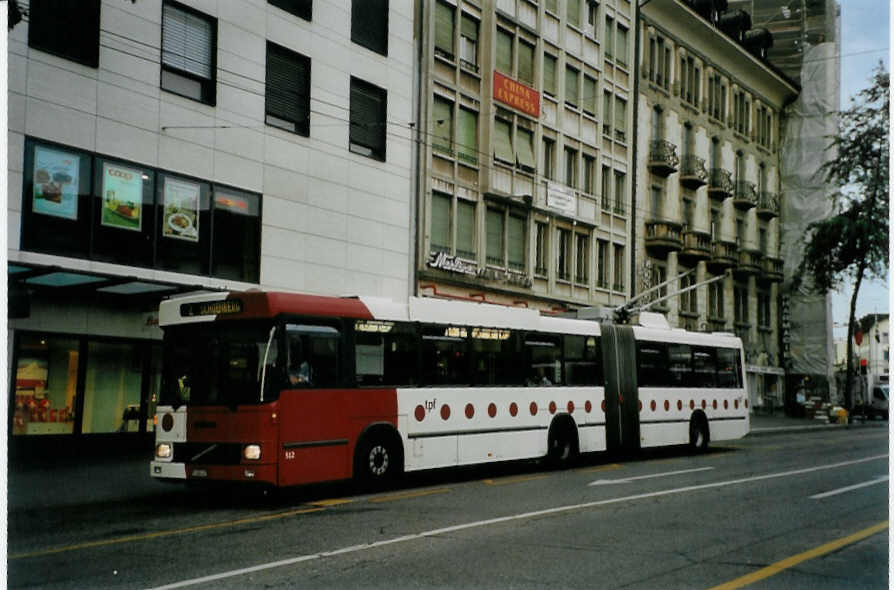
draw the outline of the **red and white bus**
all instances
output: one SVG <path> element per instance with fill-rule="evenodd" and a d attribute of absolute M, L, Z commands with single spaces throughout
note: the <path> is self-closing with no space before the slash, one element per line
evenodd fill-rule
<path fill-rule="evenodd" d="M 741 341 L 733 335 L 693 333 L 661 326 L 628 326 L 541 315 L 536 310 L 429 298 L 411 298 L 407 304 L 366 297 L 331 297 L 252 291 L 189 296 L 162 302 L 159 319 L 164 332 L 163 386 L 157 412 L 156 447 L 150 475 L 162 479 L 251 481 L 280 486 L 353 478 L 374 484 L 387 482 L 402 472 L 501 461 L 545 457 L 558 466 L 566 465 L 580 453 L 684 444 L 703 450 L 709 441 L 742 438 L 750 430 Z"/>

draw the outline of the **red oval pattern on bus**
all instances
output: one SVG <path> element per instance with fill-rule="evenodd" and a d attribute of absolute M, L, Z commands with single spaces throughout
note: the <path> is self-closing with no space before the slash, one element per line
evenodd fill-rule
<path fill-rule="evenodd" d="M 469 419 L 473 418 L 475 411 L 474 406 L 470 403 L 465 406 L 465 414 L 468 419 Z"/>
<path fill-rule="evenodd" d="M 681 411 L 683 407 L 683 403 L 682 400 L 678 400 L 677 403 L 678 412 L 679 411 Z"/>
<path fill-rule="evenodd" d="M 573 413 L 575 408 L 575 405 L 573 401 L 569 401 L 567 404 L 567 410 L 569 413 Z"/>
<path fill-rule="evenodd" d="M 555 414 L 557 407 L 555 402 L 553 401 L 551 401 L 549 405 L 549 410 L 550 414 Z"/>
<path fill-rule="evenodd" d="M 693 410 L 695 409 L 695 404 L 694 400 L 690 400 L 690 409 Z"/>
<path fill-rule="evenodd" d="M 488 413 L 491 418 L 495 417 L 497 413 L 497 407 L 494 403 L 490 403 L 488 407 Z"/>
<path fill-rule="evenodd" d="M 441 409 L 440 413 L 443 420 L 447 420 L 450 417 L 451 411 L 448 405 L 444 404 L 441 408 Z"/>
<path fill-rule="evenodd" d="M 510 405 L 509 411 L 511 415 L 511 416 L 515 417 L 517 415 L 518 411 L 518 407 L 516 403 L 512 402 Z"/>
<path fill-rule="evenodd" d="M 655 400 L 652 400 L 650 403 L 650 408 L 652 412 L 656 411 L 657 407 Z"/>
<path fill-rule="evenodd" d="M 532 416 L 537 414 L 538 408 L 537 403 L 535 402 L 531 402 L 529 409 Z"/>
<path fill-rule="evenodd" d="M 417 405 L 414 414 L 416 419 L 421 422 L 424 419 L 425 415 L 425 410 L 423 406 L 421 405 Z"/>
<path fill-rule="evenodd" d="M 664 405 L 665 411 L 669 411 L 670 409 L 670 402 L 667 400 L 665 400 Z"/>

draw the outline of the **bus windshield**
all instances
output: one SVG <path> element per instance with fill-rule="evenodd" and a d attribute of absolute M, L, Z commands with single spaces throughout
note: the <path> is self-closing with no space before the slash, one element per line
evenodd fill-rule
<path fill-rule="evenodd" d="M 181 325 L 165 328 L 164 341 L 164 375 L 160 404 L 177 407 L 181 405 L 231 405 L 267 402 L 276 399 L 282 376 L 278 361 L 278 340 L 271 331 L 275 325 L 271 322 L 252 322 L 240 321 Z M 260 395 L 262 379 L 264 383 L 264 396 Z"/>

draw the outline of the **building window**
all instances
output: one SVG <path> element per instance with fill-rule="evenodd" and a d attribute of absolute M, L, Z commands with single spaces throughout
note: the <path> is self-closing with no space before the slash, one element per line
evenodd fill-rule
<path fill-rule="evenodd" d="M 670 52 L 670 48 L 662 36 L 650 38 L 649 51 L 649 79 L 657 85 L 667 90 L 669 86 Z"/>
<path fill-rule="evenodd" d="M 605 22 L 604 51 L 606 59 L 613 59 L 614 47 L 614 19 L 606 15 Z"/>
<path fill-rule="evenodd" d="M 625 201 L 626 197 L 626 176 L 623 172 L 615 171 L 615 184 L 614 207 L 614 213 L 621 215 L 625 214 L 626 210 L 626 205 Z"/>
<path fill-rule="evenodd" d="M 533 131 L 521 127 L 517 127 L 516 134 L 516 154 L 517 166 L 521 169 L 531 173 L 535 171 L 536 166 L 533 143 L 534 139 Z"/>
<path fill-rule="evenodd" d="M 575 282 L 582 284 L 587 284 L 588 280 L 588 272 L 589 262 L 588 251 L 589 235 L 579 233 L 575 235 L 576 240 L 575 247 Z"/>
<path fill-rule="evenodd" d="M 478 113 L 474 111 L 461 107 L 458 112 L 457 129 L 457 153 L 458 157 L 462 162 L 473 166 L 478 164 Z"/>
<path fill-rule="evenodd" d="M 443 97 L 436 95 L 433 100 L 432 135 L 432 150 L 445 154 L 450 157 L 454 156 L 453 145 L 453 103 Z"/>
<path fill-rule="evenodd" d="M 579 98 L 579 71 L 572 67 L 566 65 L 565 103 L 576 109 L 580 103 Z"/>
<path fill-rule="evenodd" d="M 667 280 L 667 271 L 666 266 L 662 263 L 657 263 L 653 262 L 651 267 L 649 289 L 656 289 L 648 296 L 651 301 L 655 301 L 657 306 L 665 309 L 667 305 L 667 286 L 665 283 Z"/>
<path fill-rule="evenodd" d="M 692 287 L 696 284 L 696 278 L 692 272 L 680 279 L 680 287 L 681 291 L 680 298 L 680 311 L 684 313 L 698 314 L 698 306 L 697 289 L 693 289 L 686 291 L 682 290 Z"/>
<path fill-rule="evenodd" d="M 624 246 L 616 244 L 613 245 L 614 257 L 614 267 L 613 290 L 618 291 L 624 291 L 625 287 L 624 272 Z"/>
<path fill-rule="evenodd" d="M 611 117 L 612 95 L 609 91 L 605 91 L 603 96 L 602 129 L 603 134 L 610 137 L 611 131 Z"/>
<path fill-rule="evenodd" d="M 209 16 L 174 2 L 166 1 L 163 7 L 161 72 L 161 86 L 164 90 L 211 105 L 216 103 L 216 54 L 217 20 Z"/>
<path fill-rule="evenodd" d="M 439 0 L 435 4 L 435 54 L 453 61 L 455 55 L 454 44 L 454 29 L 455 7 Z"/>
<path fill-rule="evenodd" d="M 601 208 L 606 211 L 611 211 L 611 169 L 607 166 L 602 166 L 601 187 L 602 192 L 601 197 Z"/>
<path fill-rule="evenodd" d="M 543 142 L 544 177 L 549 180 L 555 180 L 555 141 L 547 137 L 543 137 Z"/>
<path fill-rule="evenodd" d="M 583 86 L 581 104 L 584 112 L 594 117 L 596 116 L 596 111 L 598 95 L 597 90 L 597 83 L 596 79 L 585 74 L 583 78 Z"/>
<path fill-rule="evenodd" d="M 591 36 L 595 38 L 597 29 L 598 3 L 594 0 L 587 0 L 587 9 L 586 32 Z"/>
<path fill-rule="evenodd" d="M 504 266 L 503 252 L 504 246 L 504 211 L 488 208 L 486 216 L 486 260 L 488 265 Z"/>
<path fill-rule="evenodd" d="M 476 256 L 475 238 L 477 233 L 476 228 L 475 215 L 476 207 L 475 203 L 457 199 L 457 218 L 456 255 L 471 260 L 475 260 Z"/>
<path fill-rule="evenodd" d="M 626 141 L 626 112 L 627 104 L 626 100 L 616 96 L 615 99 L 614 122 L 615 134 L 615 139 L 621 142 Z"/>
<path fill-rule="evenodd" d="M 518 72 L 517 79 L 531 87 L 534 83 L 534 46 L 520 39 L 518 45 Z"/>
<path fill-rule="evenodd" d="M 265 109 L 265 120 L 268 125 L 278 127 L 305 136 L 309 136 L 310 102 L 310 73 L 311 63 L 309 58 L 267 41 Z"/>
<path fill-rule="evenodd" d="M 570 187 L 575 188 L 577 187 L 577 151 L 568 147 L 564 147 L 565 161 L 565 184 Z"/>
<path fill-rule="evenodd" d="M 568 24 L 576 27 L 580 27 L 581 7 L 580 0 L 566 0 L 566 15 Z"/>
<path fill-rule="evenodd" d="M 571 250 L 572 246 L 571 239 L 571 230 L 559 228 L 557 230 L 557 279 L 565 281 L 569 281 L 571 277 Z"/>
<path fill-rule="evenodd" d="M 387 95 L 386 90 L 373 85 L 357 78 L 351 77 L 350 98 L 350 151 L 384 161 L 386 157 L 386 129 Z"/>
<path fill-rule="evenodd" d="M 595 195 L 595 157 L 585 154 L 583 156 L 583 191 L 591 195 Z"/>
<path fill-rule="evenodd" d="M 770 329 L 770 295 L 765 292 L 758 292 L 758 324 L 759 328 Z"/>
<path fill-rule="evenodd" d="M 463 12 L 461 19 L 460 44 L 460 57 L 462 65 L 477 72 L 478 70 L 478 37 L 479 25 L 478 21 Z"/>
<path fill-rule="evenodd" d="M 508 215 L 507 252 L 508 265 L 510 269 L 523 272 L 525 269 L 525 255 L 526 249 L 525 230 L 526 222 L 524 218 L 512 214 Z"/>
<path fill-rule="evenodd" d="M 255 283 L 259 278 L 260 244 L 260 196 L 199 180 L 182 178 L 166 172 L 68 148 L 52 146 L 29 138 L 26 142 L 22 226 L 22 249 L 27 250 L 192 274 L 208 275 Z"/>
<path fill-rule="evenodd" d="M 28 46 L 96 69 L 99 64 L 100 20 L 100 0 L 31 0 L 28 9 Z"/>
<path fill-rule="evenodd" d="M 445 194 L 434 192 L 432 196 L 430 246 L 430 250 L 434 251 L 451 253 L 451 230 L 450 223 L 451 197 Z"/>
<path fill-rule="evenodd" d="M 311 21 L 312 15 L 312 0 L 268 0 L 268 3 L 307 21 Z"/>
<path fill-rule="evenodd" d="M 556 68 L 557 58 L 544 52 L 543 61 L 543 91 L 549 95 L 555 97 L 557 92 L 556 83 Z"/>
<path fill-rule="evenodd" d="M 534 270 L 535 274 L 542 277 L 546 276 L 548 271 L 547 267 L 548 255 L 548 226 L 546 223 L 536 222 L 535 249 L 535 266 Z"/>
<path fill-rule="evenodd" d="M 607 289 L 608 287 L 608 272 L 609 268 L 608 251 L 609 242 L 599 239 L 601 240 L 597 240 L 597 287 Z"/>
<path fill-rule="evenodd" d="M 496 52 L 496 69 L 511 77 L 513 73 L 513 35 L 499 28 L 497 29 Z"/>
<path fill-rule="evenodd" d="M 494 158 L 511 165 L 515 165 L 515 160 L 514 151 L 512 143 L 512 122 L 502 119 L 497 118 L 494 122 Z"/>
<path fill-rule="evenodd" d="M 617 28 L 617 32 L 615 61 L 620 66 L 626 68 L 628 64 L 628 32 L 627 28 L 622 26 L 619 24 Z"/>
<path fill-rule="evenodd" d="M 743 324 L 749 324 L 748 301 L 748 288 L 744 286 L 739 286 L 737 285 L 734 290 L 734 318 L 736 323 Z"/>
<path fill-rule="evenodd" d="M 722 281 L 716 281 L 708 285 L 709 305 L 708 314 L 710 319 L 715 320 L 723 320 L 724 316 L 724 299 L 723 294 L 724 290 Z"/>
<path fill-rule="evenodd" d="M 387 56 L 388 50 L 388 16 L 389 4 L 388 0 L 353 0 L 351 18 L 351 41 L 380 54 Z"/>
<path fill-rule="evenodd" d="M 655 220 L 659 220 L 662 218 L 661 213 L 662 190 L 660 186 L 652 185 L 650 192 L 650 207 L 651 219 Z"/>

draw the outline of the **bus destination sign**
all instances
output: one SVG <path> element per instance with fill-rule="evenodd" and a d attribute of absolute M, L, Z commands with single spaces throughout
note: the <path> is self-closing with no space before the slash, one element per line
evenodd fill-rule
<path fill-rule="evenodd" d="M 218 315 L 242 313 L 243 309 L 243 302 L 239 299 L 228 299 L 230 300 L 204 302 L 188 303 L 181 304 L 180 309 L 181 316 L 186 317 L 213 315 Z"/>

